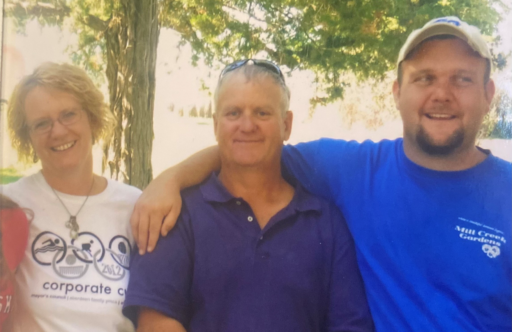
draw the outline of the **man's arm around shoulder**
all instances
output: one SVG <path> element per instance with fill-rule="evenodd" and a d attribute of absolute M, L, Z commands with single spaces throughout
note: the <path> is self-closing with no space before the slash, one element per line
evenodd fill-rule
<path fill-rule="evenodd" d="M 160 235 L 164 236 L 173 228 L 180 213 L 182 203 L 180 191 L 181 190 L 200 183 L 212 172 L 220 169 L 220 158 L 217 146 L 212 146 L 193 155 L 177 165 L 166 170 L 150 183 L 148 187 L 145 189 L 135 205 L 133 213 L 130 220 L 133 235 L 139 249 L 139 253 L 142 255 L 147 251 L 151 252 L 155 247 Z"/>

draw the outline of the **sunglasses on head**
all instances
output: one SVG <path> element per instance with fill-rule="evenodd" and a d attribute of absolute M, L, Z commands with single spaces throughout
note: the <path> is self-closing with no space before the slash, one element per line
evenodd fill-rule
<path fill-rule="evenodd" d="M 273 73 L 278 74 L 281 79 L 285 82 L 284 76 L 278 65 L 272 62 L 267 60 L 249 59 L 239 60 L 232 63 L 226 66 L 222 71 L 219 77 L 219 81 L 228 73 L 242 67 L 247 64 L 251 65 L 255 65 L 266 69 Z"/>

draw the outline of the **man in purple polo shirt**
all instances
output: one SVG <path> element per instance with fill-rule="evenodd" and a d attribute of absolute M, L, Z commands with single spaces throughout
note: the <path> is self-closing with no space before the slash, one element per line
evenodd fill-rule
<path fill-rule="evenodd" d="M 219 173 L 214 173 L 204 182 L 183 192 L 183 209 L 176 226 L 167 236 L 161 239 L 153 252 L 143 256 L 135 255 L 131 265 L 131 276 L 123 313 L 139 325 L 139 331 L 274 331 L 278 332 L 351 331 L 373 331 L 373 325 L 355 255 L 353 241 L 342 216 L 335 206 L 306 192 L 300 185 L 292 186 L 281 175 L 281 149 L 291 133 L 292 114 L 288 109 L 290 95 L 281 72 L 274 63 L 258 60 L 237 61 L 225 68 L 220 77 L 215 96 L 214 128 L 220 151 L 222 167 Z"/>

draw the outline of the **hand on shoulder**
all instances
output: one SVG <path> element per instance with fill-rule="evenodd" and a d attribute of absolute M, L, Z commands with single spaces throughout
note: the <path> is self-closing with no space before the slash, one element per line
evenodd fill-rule
<path fill-rule="evenodd" d="M 139 249 L 139 252 L 142 256 L 146 251 L 151 252 L 155 247 L 160 235 L 165 236 L 174 226 L 181 210 L 182 201 L 179 186 L 170 181 L 161 181 L 153 180 L 142 193 L 135 205 L 133 213 L 130 221 L 133 235 Z"/>

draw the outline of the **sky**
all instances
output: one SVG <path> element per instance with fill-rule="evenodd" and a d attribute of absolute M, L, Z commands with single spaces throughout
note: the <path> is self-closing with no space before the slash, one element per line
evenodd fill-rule
<path fill-rule="evenodd" d="M 191 50 L 187 45 L 178 50 L 179 35 L 172 30 L 162 29 L 160 34 L 157 59 L 154 125 L 155 136 L 152 161 L 155 176 L 163 170 L 202 148 L 215 144 L 211 119 L 182 117 L 177 114 L 180 107 L 187 111 L 194 105 L 207 107 L 211 100 L 209 92 L 200 90 L 203 82 L 210 87 L 214 86 L 221 68 L 209 68 L 201 64 L 196 67 L 190 65 Z M 339 110 L 341 106 L 337 104 L 317 108 L 312 117 L 309 111 L 309 100 L 315 93 L 313 82 L 314 75 L 308 71 L 296 71 L 286 80 L 292 92 L 290 108 L 294 111 L 294 126 L 289 143 L 295 143 L 325 137 L 361 140 L 368 139 L 378 140 L 386 138 L 391 139 L 401 136 L 401 123 L 399 119 L 390 120 L 377 130 L 368 130 L 361 124 L 357 123 L 350 128 L 345 124 Z M 24 35 L 15 33 L 7 18 L 4 27 L 2 90 L 2 98 L 7 99 L 16 83 L 24 76 L 32 72 L 37 66 L 46 61 L 61 62 L 71 62 L 67 49 L 71 45 L 77 45 L 77 36 L 57 28 L 41 27 L 35 21 L 28 24 Z M 36 170 L 39 166 L 25 168 L 17 162 L 16 154 L 11 148 L 5 132 L 5 114 L 2 114 L 0 130 L 1 141 L 0 167 L 15 166 L 27 174 Z M 505 18 L 497 28 L 498 34 L 502 36 L 501 52 L 507 53 L 512 52 L 512 11 Z M 512 58 L 509 59 L 507 69 L 494 77 L 498 86 L 512 93 Z M 512 145 L 508 143 L 500 143 L 494 149 L 507 158 L 512 159 Z M 101 173 L 101 150 L 95 147 L 95 171 Z M 170 104 L 174 105 L 174 113 L 169 110 Z M 103 90 L 105 96 L 107 91 L 104 85 Z"/>

